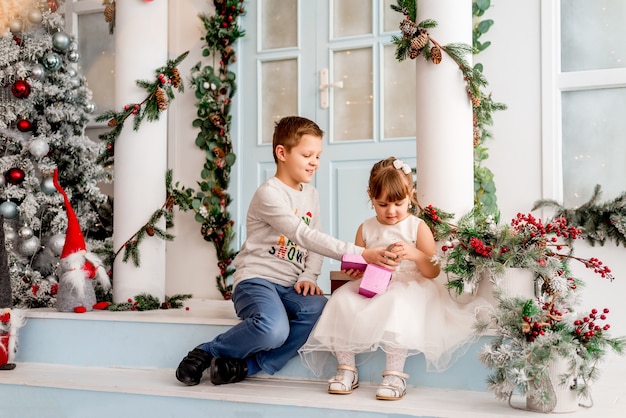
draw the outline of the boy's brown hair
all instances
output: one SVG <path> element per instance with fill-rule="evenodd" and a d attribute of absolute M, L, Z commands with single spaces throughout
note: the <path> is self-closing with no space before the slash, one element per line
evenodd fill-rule
<path fill-rule="evenodd" d="M 276 122 L 273 137 L 273 153 L 274 161 L 278 164 L 278 159 L 276 153 L 276 147 L 281 144 L 288 153 L 293 147 L 297 146 L 302 136 L 308 134 L 322 138 L 324 133 L 316 123 L 306 118 L 297 116 L 287 116 Z"/>

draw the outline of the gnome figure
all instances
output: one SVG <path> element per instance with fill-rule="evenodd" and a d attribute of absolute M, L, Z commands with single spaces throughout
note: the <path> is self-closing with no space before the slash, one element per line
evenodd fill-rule
<path fill-rule="evenodd" d="M 110 287 L 110 281 L 105 269 L 97 255 L 87 252 L 84 238 L 77 218 L 71 206 L 68 196 L 58 182 L 58 170 L 54 170 L 53 182 L 57 190 L 63 195 L 65 203 L 68 223 L 65 242 L 60 259 L 60 274 L 58 290 L 56 297 L 56 307 L 58 311 L 82 313 L 88 311 L 92 311 L 96 302 L 96 298 L 92 280 L 96 280 L 106 289 Z"/>
<path fill-rule="evenodd" d="M 4 217 L 0 215 L 0 371 L 5 370 L 13 370 L 16 366 L 12 363 L 16 350 L 16 334 L 17 330 L 23 323 L 23 310 L 11 310 L 12 304 L 12 294 L 8 264 L 8 258 L 5 244 Z"/>

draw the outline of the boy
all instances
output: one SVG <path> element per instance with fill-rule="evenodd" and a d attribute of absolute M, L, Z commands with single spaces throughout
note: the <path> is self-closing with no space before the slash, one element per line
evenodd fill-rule
<path fill-rule="evenodd" d="M 395 255 L 382 248 L 365 249 L 336 239 L 320 231 L 319 206 L 317 190 L 309 185 L 319 165 L 323 132 L 314 122 L 302 117 L 290 116 L 282 119 L 276 124 L 273 137 L 273 155 L 277 166 L 275 176 L 260 186 L 252 198 L 246 220 L 247 238 L 234 262 L 235 269 L 232 300 L 237 314 L 243 321 L 210 341 L 197 346 L 183 358 L 176 371 L 177 380 L 187 385 L 198 385 L 204 370 L 208 368 L 211 382 L 216 385 L 238 382 L 262 370 L 271 375 L 281 369 L 297 352 L 308 336 L 324 307 L 326 299 L 316 282 L 325 255 L 339 260 L 344 253 L 361 253 L 366 261 L 392 269 L 398 264 L 391 260 Z"/>

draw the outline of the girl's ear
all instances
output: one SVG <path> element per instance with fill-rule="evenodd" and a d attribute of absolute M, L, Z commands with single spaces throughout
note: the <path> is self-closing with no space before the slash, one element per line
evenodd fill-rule
<path fill-rule="evenodd" d="M 275 151 L 276 156 L 279 161 L 285 161 L 285 157 L 286 151 L 284 146 L 282 145 L 277 145 Z"/>

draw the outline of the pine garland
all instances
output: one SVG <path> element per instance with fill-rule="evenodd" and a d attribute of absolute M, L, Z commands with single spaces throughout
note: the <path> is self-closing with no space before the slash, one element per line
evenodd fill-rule
<path fill-rule="evenodd" d="M 108 125 L 112 129 L 98 137 L 107 144 L 106 150 L 99 158 L 99 163 L 112 166 L 114 158 L 114 148 L 115 142 L 123 130 L 124 124 L 129 117 L 133 116 L 133 130 L 138 131 L 144 119 L 150 122 L 158 120 L 162 111 L 166 110 L 170 101 L 174 99 L 174 88 L 183 93 L 184 87 L 177 67 L 187 56 L 189 51 L 182 54 L 174 60 L 168 60 L 166 65 L 155 70 L 155 79 L 151 81 L 143 80 L 137 80 L 135 84 L 147 91 L 148 95 L 140 103 L 130 103 L 124 106 L 123 110 L 117 112 L 112 110 L 104 112 L 95 119 L 99 122 L 108 121 Z"/>
<path fill-rule="evenodd" d="M 601 185 L 596 185 L 589 201 L 577 208 L 565 208 L 561 203 L 550 199 L 540 200 L 535 203 L 532 210 L 548 207 L 554 208 L 556 216 L 560 216 L 564 217 L 573 225 L 575 225 L 582 229 L 585 238 L 593 247 L 597 244 L 603 245 L 610 240 L 614 241 L 617 246 L 621 245 L 626 247 L 626 192 L 624 192 L 614 199 L 604 203 L 598 203 L 601 193 Z"/>
<path fill-rule="evenodd" d="M 209 65 L 203 66 L 199 63 L 192 68 L 192 82 L 197 100 L 197 119 L 193 121 L 193 126 L 201 129 L 196 138 L 196 146 L 205 151 L 206 159 L 201 175 L 200 190 L 192 197 L 191 205 L 195 213 L 195 220 L 202 224 L 201 233 L 205 240 L 213 243 L 217 254 L 219 273 L 216 277 L 216 286 L 225 299 L 230 299 L 232 290 L 229 280 L 234 271 L 230 266 L 236 254 L 231 245 L 235 235 L 233 228 L 234 224 L 227 209 L 232 200 L 227 190 L 229 185 L 231 169 L 236 160 L 231 137 L 231 117 L 230 108 L 236 89 L 235 74 L 227 68 L 236 61 L 236 55 L 232 45 L 246 33 L 237 26 L 237 18 L 244 13 L 243 0 L 214 0 L 215 12 L 214 16 L 199 15 L 206 31 L 204 38 L 206 44 L 201 54 L 206 57 L 212 56 L 214 61 L 218 60 L 217 67 Z"/>

